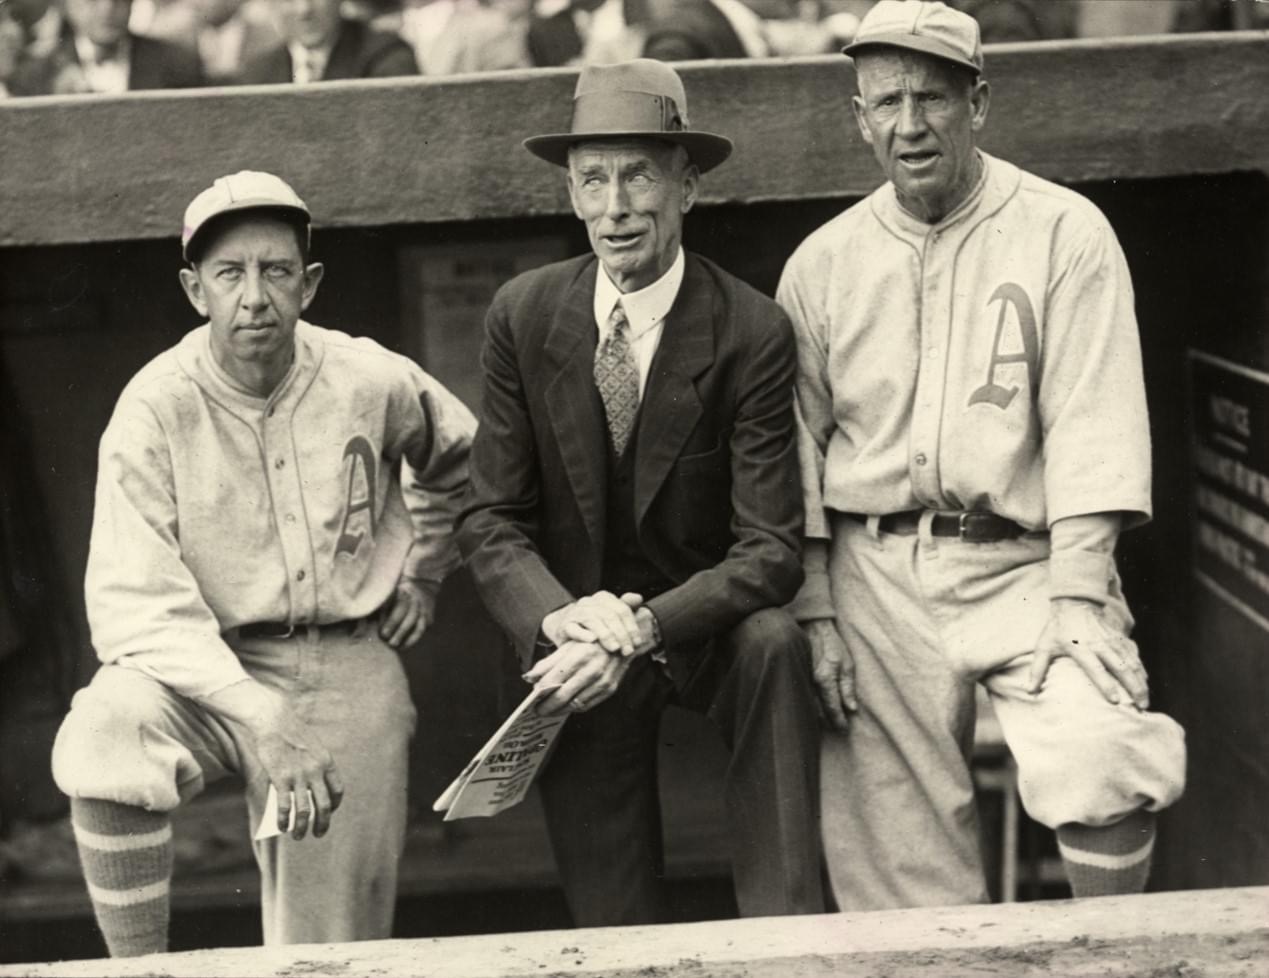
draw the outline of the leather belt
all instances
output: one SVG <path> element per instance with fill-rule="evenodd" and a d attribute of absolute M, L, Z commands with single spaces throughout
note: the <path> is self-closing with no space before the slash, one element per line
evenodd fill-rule
<path fill-rule="evenodd" d="M 931 519 L 930 528 L 932 535 L 939 537 L 955 537 L 970 543 L 988 543 L 1017 538 L 1029 531 L 1018 523 L 988 511 L 964 511 L 957 513 L 935 513 Z M 882 515 L 878 519 L 878 528 L 881 532 L 900 535 L 912 535 L 917 533 L 924 510 L 909 510 Z M 857 513 L 843 513 L 848 517 L 860 523 L 868 523 L 869 516 Z"/>
<path fill-rule="evenodd" d="M 273 622 L 257 622 L 240 625 L 234 630 L 239 638 L 246 639 L 273 638 L 288 638 L 298 633 L 304 633 L 310 628 L 315 628 L 324 633 L 340 631 L 350 633 L 365 619 L 348 619 L 339 621 L 317 625 L 305 623 Z"/>

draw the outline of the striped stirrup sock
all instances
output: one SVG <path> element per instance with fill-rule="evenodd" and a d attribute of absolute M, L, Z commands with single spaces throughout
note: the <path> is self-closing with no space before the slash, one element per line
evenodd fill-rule
<path fill-rule="evenodd" d="M 1100 827 L 1071 824 L 1060 826 L 1057 831 L 1058 844 L 1074 897 L 1084 897 L 1139 893 L 1144 890 L 1149 872 L 1155 839 L 1156 818 L 1153 813 L 1141 810 L 1114 824 Z"/>
<path fill-rule="evenodd" d="M 112 957 L 125 957 L 165 951 L 167 947 L 170 885 L 173 860 L 172 826 L 167 813 L 152 813 L 139 808 L 102 800 L 71 799 L 71 812 L 73 829 L 88 890 L 100 930 Z"/>

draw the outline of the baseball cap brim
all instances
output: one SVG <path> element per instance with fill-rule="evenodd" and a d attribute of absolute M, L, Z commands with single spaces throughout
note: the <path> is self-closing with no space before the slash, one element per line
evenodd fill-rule
<path fill-rule="evenodd" d="M 212 225 L 220 223 L 220 219 L 228 215 L 248 210 L 255 210 L 279 212 L 297 219 L 307 226 L 311 220 L 311 216 L 307 209 L 283 203 L 273 198 L 243 198 L 223 205 L 205 217 L 194 227 L 186 229 L 186 239 L 182 249 L 182 257 L 188 261 L 190 253 L 202 234 Z"/>
<path fill-rule="evenodd" d="M 843 54 L 853 57 L 864 51 L 876 47 L 900 48 L 919 52 L 950 62 L 978 74 L 982 73 L 982 66 L 968 59 L 960 52 L 934 38 L 925 37 L 908 32 L 897 32 L 890 34 L 873 34 L 863 40 L 852 43 L 841 49 Z"/>
<path fill-rule="evenodd" d="M 733 141 L 720 135 L 701 131 L 685 130 L 669 132 L 630 131 L 550 134 L 531 137 L 524 140 L 522 144 L 529 152 L 541 159 L 559 166 L 568 166 L 568 147 L 583 142 L 628 139 L 661 141 L 684 146 L 692 161 L 702 173 L 714 169 L 729 157 L 733 149 Z"/>

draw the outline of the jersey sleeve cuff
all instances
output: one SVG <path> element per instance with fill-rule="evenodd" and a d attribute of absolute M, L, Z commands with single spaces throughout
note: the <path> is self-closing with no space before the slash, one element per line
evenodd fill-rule
<path fill-rule="evenodd" d="M 1083 550 L 1053 552 L 1049 559 L 1050 599 L 1071 598 L 1087 600 L 1103 605 L 1107 602 L 1115 572 L 1113 557 L 1109 554 Z"/>

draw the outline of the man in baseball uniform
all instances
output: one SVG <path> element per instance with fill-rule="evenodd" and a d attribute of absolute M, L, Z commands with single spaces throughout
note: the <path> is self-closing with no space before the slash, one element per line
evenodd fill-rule
<path fill-rule="evenodd" d="M 372 342 L 300 321 L 322 278 L 323 266 L 309 260 L 309 210 L 291 187 L 272 174 L 244 171 L 219 179 L 191 202 L 184 217 L 182 285 L 195 309 L 210 321 L 146 365 L 124 389 L 102 439 L 85 593 L 93 641 L 103 665 L 75 699 L 52 752 L 55 781 L 71 798 L 72 821 L 94 910 L 112 956 L 165 950 L 173 847 L 169 812 L 229 772 L 245 779 L 252 829 L 260 824 L 272 788 L 276 793 L 279 836 L 254 842 L 261 878 L 265 943 L 329 942 L 389 937 L 406 813 L 407 746 L 416 718 L 397 651 L 416 643 L 431 620 L 439 583 L 457 562 L 452 529 L 476 422 L 463 405 L 418 366 Z"/>
<path fill-rule="evenodd" d="M 975 148 L 990 102 L 976 21 L 942 4 L 881 0 L 866 16 L 852 45 L 859 90 L 853 104 L 860 131 L 890 180 L 809 237 L 788 262 L 777 294 L 798 332 L 808 579 L 795 609 L 811 638 L 822 702 L 835 729 L 824 745 L 822 815 L 831 880 L 840 907 L 853 910 L 984 901 L 970 765 L 977 682 L 986 687 L 1016 762 L 1022 801 L 1032 817 L 1055 829 L 1075 895 L 1136 892 L 1146 883 L 1157 812 L 1177 799 L 1184 784 L 1184 733 L 1169 717 L 1147 711 L 1147 690 L 1113 556 L 1118 533 L 1150 518 L 1150 450 L 1140 354 L 1128 268 L 1110 225 L 1090 202 Z"/>

